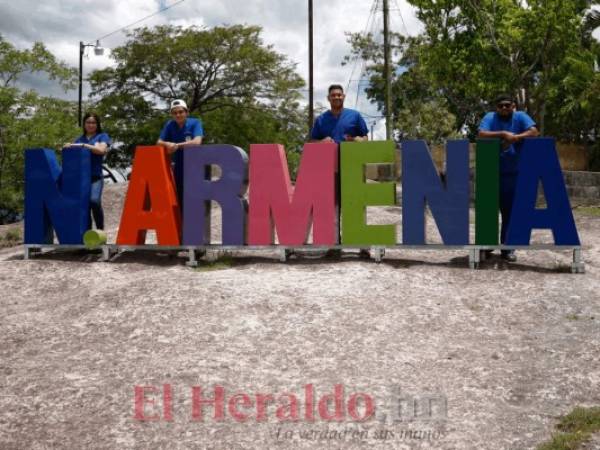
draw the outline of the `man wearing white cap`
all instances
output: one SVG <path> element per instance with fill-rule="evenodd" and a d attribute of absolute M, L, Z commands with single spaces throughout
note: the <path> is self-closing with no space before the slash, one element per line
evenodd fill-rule
<path fill-rule="evenodd" d="M 178 99 L 171 102 L 170 112 L 172 117 L 164 126 L 160 134 L 157 144 L 161 145 L 167 149 L 168 153 L 172 155 L 172 159 L 174 166 L 174 173 L 178 198 L 181 209 L 183 206 L 183 152 L 186 146 L 191 145 L 201 145 L 204 133 L 202 122 L 198 119 L 188 117 L 189 113 L 185 101 Z"/>

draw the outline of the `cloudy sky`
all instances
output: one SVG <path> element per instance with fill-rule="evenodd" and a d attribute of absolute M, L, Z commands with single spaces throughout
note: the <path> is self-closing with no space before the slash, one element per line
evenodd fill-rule
<path fill-rule="evenodd" d="M 307 0 L 185 0 L 178 5 L 178 0 L 57 0 L 53 1 L 22 0 L 18 1 L 3 1 L 0 7 L 0 33 L 17 48 L 28 48 L 36 41 L 42 41 L 51 52 L 74 67 L 78 67 L 78 42 L 83 41 L 88 43 L 172 5 L 173 7 L 142 22 L 135 26 L 150 26 L 167 23 L 184 26 L 211 26 L 237 23 L 263 26 L 263 40 L 298 64 L 298 73 L 308 81 Z M 367 26 L 374 0 L 314 0 L 315 54 L 315 100 L 326 104 L 326 87 L 335 81 L 349 87 L 347 106 L 356 108 L 368 114 L 379 114 L 361 95 L 356 105 L 360 65 L 340 66 L 349 49 L 344 32 L 363 32 Z M 413 10 L 404 0 L 390 0 L 392 30 L 404 33 L 418 34 L 420 27 Z M 101 45 L 107 49 L 104 56 L 96 56 L 91 48 L 87 50 L 84 62 L 84 76 L 93 70 L 111 65 L 110 49 L 123 43 L 126 37 L 122 31 L 101 40 Z M 22 81 L 23 86 L 32 87 L 44 94 L 76 99 L 78 91 L 62 92 L 58 86 L 38 76 L 27 76 Z M 378 19 L 370 28 L 381 28 L 381 11 L 377 11 Z M 382 123 L 375 128 L 381 133 Z"/>

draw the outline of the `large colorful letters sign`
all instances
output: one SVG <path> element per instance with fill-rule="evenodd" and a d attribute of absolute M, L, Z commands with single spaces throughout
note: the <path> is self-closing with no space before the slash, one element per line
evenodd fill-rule
<path fill-rule="evenodd" d="M 138 147 L 117 238 L 119 245 L 144 245 L 147 230 L 155 230 L 159 246 L 202 246 L 210 244 L 210 201 L 218 202 L 222 209 L 222 245 L 274 245 L 276 232 L 279 245 L 298 246 L 307 244 L 312 229 L 312 245 L 329 246 L 338 244 L 338 205 L 341 218 L 341 243 L 348 246 L 396 245 L 396 225 L 367 225 L 367 207 L 396 205 L 395 182 L 366 182 L 365 167 L 369 164 L 394 164 L 396 151 L 393 142 L 347 142 L 339 146 L 333 143 L 305 144 L 295 185 L 291 180 L 284 147 L 274 144 L 251 145 L 249 159 L 244 151 L 232 145 L 191 146 L 184 149 L 184 209 L 183 226 L 169 156 L 161 146 Z M 451 141 L 447 143 L 444 177 L 438 173 L 426 144 L 420 140 L 402 143 L 402 245 L 426 245 L 425 208 L 429 207 L 445 245 L 469 245 L 469 142 Z M 76 148 L 64 151 L 62 170 L 51 150 L 29 149 L 26 154 L 26 244 L 47 244 L 52 242 L 54 229 L 61 244 L 80 244 L 84 233 L 89 226 L 90 151 Z M 550 229 L 557 245 L 576 246 L 580 243 L 553 140 L 545 138 L 526 139 L 522 147 L 515 199 L 507 234 L 506 245 L 529 245 L 533 229 Z M 475 188 L 475 244 L 497 246 L 499 226 L 499 141 L 480 140 L 476 147 Z M 537 191 L 541 182 L 548 207 L 536 209 Z M 220 179 L 211 179 L 211 166 L 219 166 L 221 173 Z M 249 207 L 243 198 L 249 182 Z"/>

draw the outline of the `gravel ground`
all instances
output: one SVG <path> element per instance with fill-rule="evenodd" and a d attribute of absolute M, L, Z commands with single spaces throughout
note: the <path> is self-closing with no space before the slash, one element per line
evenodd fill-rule
<path fill-rule="evenodd" d="M 107 263 L 98 262 L 99 254 L 79 252 L 45 254 L 24 262 L 22 247 L 0 249 L 0 449 L 88 448 L 307 449 L 532 449 L 550 437 L 559 417 L 577 406 L 599 406 L 600 398 L 600 217 L 575 215 L 584 247 L 586 275 L 570 274 L 571 253 L 548 251 L 518 252 L 519 262 L 507 266 L 497 256 L 475 271 L 469 270 L 465 252 L 389 251 L 381 265 L 346 253 L 340 261 L 304 256 L 282 264 L 270 252 L 234 255 L 233 263 L 216 270 L 187 268 L 183 259 L 168 254 L 126 253 Z M 223 419 L 215 419 L 213 404 L 202 405 L 202 421 L 192 415 L 192 386 L 201 387 L 204 400 L 215 397 L 215 385 L 225 388 Z M 123 186 L 107 186 L 104 197 L 110 239 L 114 239 L 124 194 Z M 335 385 L 342 385 L 341 422 L 321 418 L 318 399 L 334 392 Z M 159 420 L 140 420 L 135 417 L 135 386 L 157 386 L 157 393 L 146 389 L 145 415 Z M 400 221 L 399 207 L 375 210 L 369 220 L 379 222 Z M 314 421 L 306 418 L 305 385 L 312 385 L 315 393 Z M 373 401 L 375 417 L 359 422 L 366 412 L 366 396 Z M 257 394 L 272 394 L 260 416 Z M 535 242 L 548 242 L 548 233 L 537 233 Z M 439 239 L 430 220 L 428 225 L 431 239 Z M 297 399 L 298 420 L 293 417 L 293 398 Z M 321 404 L 333 413 L 335 404 Z"/>

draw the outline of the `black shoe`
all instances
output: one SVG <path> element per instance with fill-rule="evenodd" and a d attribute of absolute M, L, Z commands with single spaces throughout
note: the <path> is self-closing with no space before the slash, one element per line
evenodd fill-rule
<path fill-rule="evenodd" d="M 326 258 L 332 258 L 332 259 L 336 258 L 337 259 L 341 258 L 342 254 L 342 251 L 339 249 L 328 249 L 325 255 Z"/>
<path fill-rule="evenodd" d="M 370 251 L 366 249 L 360 249 L 359 254 L 359 258 L 366 259 L 370 259 L 371 257 Z"/>
<path fill-rule="evenodd" d="M 508 262 L 516 262 L 517 260 L 517 258 L 514 250 L 509 250 L 511 251 L 502 251 L 501 258 Z"/>

